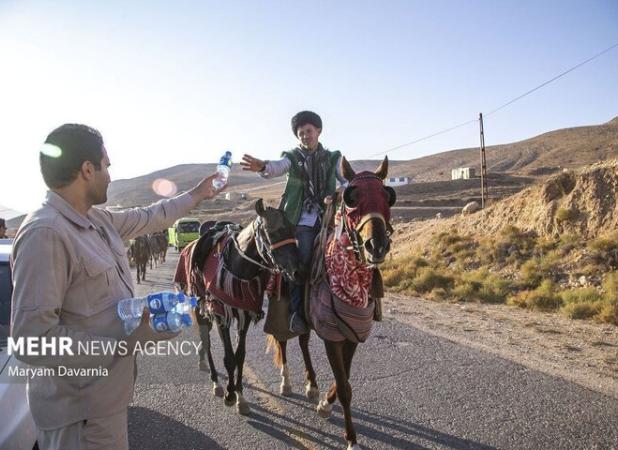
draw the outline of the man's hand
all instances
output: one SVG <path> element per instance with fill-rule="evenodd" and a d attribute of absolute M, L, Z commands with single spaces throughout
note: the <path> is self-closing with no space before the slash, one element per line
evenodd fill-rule
<path fill-rule="evenodd" d="M 143 345 L 148 341 L 156 341 L 172 339 L 180 334 L 180 332 L 156 332 L 149 327 L 150 315 L 149 310 L 146 306 L 143 311 L 140 323 L 137 329 L 135 329 L 131 335 L 126 338 L 128 353 L 120 356 L 130 356 L 134 354 L 134 351 L 138 342 Z"/>
<path fill-rule="evenodd" d="M 255 158 L 250 155 L 244 154 L 242 160 L 240 164 L 245 171 L 260 172 L 265 168 L 265 161 Z"/>
<path fill-rule="evenodd" d="M 215 189 L 212 184 L 213 180 L 216 178 L 217 174 L 214 174 L 204 179 L 196 186 L 191 190 L 189 192 L 192 196 L 198 203 L 203 200 L 209 199 L 214 197 L 220 192 L 224 190 L 227 186 L 227 185 L 220 189 Z"/>

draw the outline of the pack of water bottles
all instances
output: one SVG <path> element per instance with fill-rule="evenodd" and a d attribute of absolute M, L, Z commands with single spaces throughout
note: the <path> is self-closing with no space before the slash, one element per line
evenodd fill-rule
<path fill-rule="evenodd" d="M 197 303 L 197 298 L 187 296 L 183 293 L 165 291 L 148 295 L 143 297 L 124 299 L 119 302 L 117 306 L 118 315 L 124 323 L 125 334 L 129 335 L 138 327 L 141 321 L 144 309 L 147 307 L 150 313 L 150 325 L 153 330 L 157 332 L 177 332 L 192 325 L 192 321 L 190 313 Z"/>

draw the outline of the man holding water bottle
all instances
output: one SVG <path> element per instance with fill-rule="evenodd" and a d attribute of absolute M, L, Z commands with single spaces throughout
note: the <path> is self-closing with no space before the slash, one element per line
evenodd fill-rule
<path fill-rule="evenodd" d="M 303 306 L 304 286 L 310 270 L 314 241 L 319 231 L 322 215 L 325 209 L 324 202 L 325 197 L 335 194 L 337 179 L 344 186 L 347 182 L 339 172 L 341 152 L 326 150 L 318 140 L 322 130 L 322 121 L 319 115 L 311 111 L 300 111 L 291 120 L 291 125 L 294 135 L 298 140 L 298 146 L 290 151 L 284 151 L 280 160 L 264 161 L 245 154 L 240 164 L 244 170 L 257 172 L 264 178 L 278 177 L 287 174 L 287 182 L 280 206 L 291 223 L 295 225 L 301 264 L 305 269 L 299 282 L 292 287 L 290 294 L 289 328 L 291 332 L 304 335 L 308 330 L 303 314 Z"/>
<path fill-rule="evenodd" d="M 78 369 L 104 368 L 108 376 L 59 376 L 33 376 L 28 381 L 29 405 L 38 430 L 39 449 L 128 449 L 127 408 L 133 397 L 136 368 L 132 350 L 138 343 L 175 337 L 173 333 L 156 333 L 150 329 L 148 309 L 144 311 L 140 325 L 127 339 L 121 319 L 116 315 L 116 305 L 122 299 L 134 297 L 134 288 L 123 241 L 167 228 L 202 201 L 213 197 L 221 190 L 213 187 L 214 175 L 204 179 L 191 190 L 174 198 L 162 200 L 148 207 L 113 212 L 93 206 L 107 202 L 110 162 L 100 132 L 84 125 L 65 124 L 50 133 L 40 153 L 41 172 L 49 190 L 41 208 L 29 214 L 17 233 L 12 255 L 14 291 L 12 301 L 11 337 L 45 339 L 70 337 L 72 355 L 58 356 L 58 352 L 14 355 L 31 366 L 47 368 L 51 371 L 61 366 Z M 78 348 L 114 348 L 123 341 L 129 350 L 84 355 Z"/>

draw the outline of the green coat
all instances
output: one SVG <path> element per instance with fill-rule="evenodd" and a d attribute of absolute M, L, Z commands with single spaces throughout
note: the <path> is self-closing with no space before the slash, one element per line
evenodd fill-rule
<path fill-rule="evenodd" d="M 291 166 L 287 176 L 287 181 L 284 193 L 282 196 L 279 208 L 283 209 L 285 215 L 292 224 L 296 225 L 300 219 L 304 197 L 304 190 L 302 172 L 304 167 L 299 166 L 296 152 L 293 150 L 283 152 L 281 157 L 287 157 L 291 162 Z M 341 155 L 339 151 L 324 150 L 329 153 L 328 162 L 328 166 L 326 170 L 327 187 L 326 185 L 325 195 L 331 195 L 335 193 L 336 189 L 336 169 L 337 163 Z"/>

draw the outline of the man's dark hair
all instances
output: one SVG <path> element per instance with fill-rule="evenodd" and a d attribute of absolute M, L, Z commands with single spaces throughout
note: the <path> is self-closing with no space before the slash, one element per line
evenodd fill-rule
<path fill-rule="evenodd" d="M 322 128 L 322 121 L 319 115 L 314 112 L 310 111 L 301 111 L 291 118 L 291 125 L 293 133 L 297 138 L 297 132 L 298 128 L 303 126 L 307 124 L 311 124 L 317 128 Z"/>
<path fill-rule="evenodd" d="M 6 227 L 5 219 L 4 218 L 0 218 L 0 228 L 4 227 L 5 229 Z"/>
<path fill-rule="evenodd" d="M 100 170 L 103 156 L 103 140 L 101 134 L 96 130 L 83 124 L 65 124 L 53 130 L 47 137 L 45 143 L 57 147 L 59 151 L 52 148 L 48 151 L 41 151 L 40 156 L 40 167 L 46 185 L 50 188 L 63 188 L 75 180 L 82 165 L 85 161 L 89 161 L 94 165 L 96 170 Z"/>

